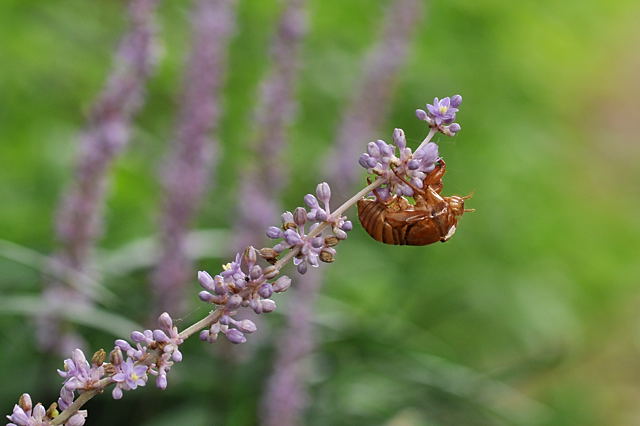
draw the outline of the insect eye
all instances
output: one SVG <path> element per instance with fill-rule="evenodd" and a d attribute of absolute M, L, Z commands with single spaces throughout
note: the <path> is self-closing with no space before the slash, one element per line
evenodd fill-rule
<path fill-rule="evenodd" d="M 249 277 L 245 277 L 245 281 L 248 282 L 250 281 Z"/>

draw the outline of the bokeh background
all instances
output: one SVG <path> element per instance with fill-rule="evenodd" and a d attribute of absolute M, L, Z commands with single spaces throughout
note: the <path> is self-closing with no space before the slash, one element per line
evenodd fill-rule
<path fill-rule="evenodd" d="M 424 124 L 412 112 L 434 98 L 460 93 L 465 97 L 458 118 L 463 130 L 456 138 L 436 138 L 448 166 L 444 193 L 476 193 L 469 205 L 478 211 L 463 217 L 456 236 L 446 244 L 423 247 L 393 247 L 376 243 L 357 226 L 330 267 L 315 309 L 316 348 L 308 358 L 310 402 L 305 417 L 308 425 L 640 425 L 640 196 L 640 103 L 640 3 L 633 0 L 500 1 L 455 0 L 425 2 L 425 14 L 411 44 L 387 118 L 380 126 L 379 138 L 389 140 L 394 126 L 403 128 L 414 147 L 425 134 Z M 43 283 L 42 258 L 55 250 L 53 219 L 60 194 L 71 178 L 79 131 L 109 69 L 113 51 L 125 28 L 124 1 L 72 0 L 53 2 L 6 0 L 0 3 L 0 261 L 1 411 L 8 414 L 22 391 L 43 402 L 57 399 L 61 356 L 39 350 L 35 340 L 34 307 L 15 297 L 38 297 Z M 190 1 L 170 1 L 159 6 L 161 56 L 128 149 L 114 163 L 105 211 L 106 233 L 100 241 L 97 261 L 102 269 L 101 282 L 116 298 L 100 308 L 127 322 L 146 323 L 150 311 L 149 266 L 143 247 L 136 252 L 142 262 L 126 262 L 132 248 L 155 235 L 161 195 L 158 174 L 173 131 L 184 60 L 188 48 Z M 106 394 L 88 403 L 90 425 L 250 425 L 259 423 L 259 403 L 272 368 L 275 342 L 283 327 L 289 293 L 278 298 L 281 309 L 265 318 L 251 344 L 232 348 L 224 341 L 213 347 L 192 340 L 185 344 L 185 361 L 174 368 L 166 392 L 150 385 L 115 402 Z M 388 0 L 313 0 L 309 2 L 309 33 L 304 42 L 297 111 L 285 157 L 291 174 L 282 196 L 283 205 L 293 209 L 329 172 L 322 166 L 350 95 L 361 75 L 361 61 L 380 30 Z M 280 7 L 278 1 L 239 1 L 237 28 L 230 47 L 229 71 L 224 90 L 220 161 L 193 229 L 212 230 L 209 250 L 201 250 L 197 266 L 215 273 L 229 258 L 224 235 L 233 223 L 240 176 L 246 154 L 258 84 L 265 71 L 269 40 Z M 108 348 L 123 326 L 77 324 L 92 348 Z M 187 325 L 207 313 L 196 298 L 198 288 L 194 272 L 193 297 L 183 323 Z"/>

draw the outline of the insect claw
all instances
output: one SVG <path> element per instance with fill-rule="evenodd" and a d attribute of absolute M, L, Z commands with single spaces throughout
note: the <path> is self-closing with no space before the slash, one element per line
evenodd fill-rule
<path fill-rule="evenodd" d="M 474 194 L 474 192 L 471 193 L 465 196 L 460 197 L 464 200 L 472 198 Z"/>
<path fill-rule="evenodd" d="M 474 212 L 477 210 L 474 208 L 470 208 L 472 209 L 465 209 L 462 211 L 467 212 Z"/>

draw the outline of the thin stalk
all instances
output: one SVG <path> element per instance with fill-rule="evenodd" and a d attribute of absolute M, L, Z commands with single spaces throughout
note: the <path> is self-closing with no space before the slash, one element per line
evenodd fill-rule
<path fill-rule="evenodd" d="M 110 376 L 102 379 L 96 383 L 96 388 L 84 392 L 66 409 L 59 414 L 51 423 L 51 425 L 60 425 L 64 423 L 84 405 L 88 401 L 96 395 L 102 392 L 109 384 L 114 383 Z M 186 339 L 215 323 L 224 314 L 224 308 L 220 308 L 210 312 L 207 316 L 196 322 L 179 333 L 180 338 Z M 381 177 L 372 182 L 338 207 L 332 214 L 330 218 L 339 216 L 373 190 L 383 184 L 384 180 Z M 291 250 L 279 260 L 275 263 L 274 267 L 279 270 L 298 254 L 299 249 L 296 248 Z M 330 226 L 330 221 L 325 221 L 308 234 L 311 237 L 318 235 L 325 229 Z M 243 291 L 253 291 L 249 287 Z M 145 362 L 154 362 L 151 358 Z"/>
<path fill-rule="evenodd" d="M 428 134 L 418 147 L 414 152 L 416 152 L 419 150 L 431 141 L 431 140 L 438 131 L 438 129 L 434 127 L 432 127 L 429 132 Z"/>

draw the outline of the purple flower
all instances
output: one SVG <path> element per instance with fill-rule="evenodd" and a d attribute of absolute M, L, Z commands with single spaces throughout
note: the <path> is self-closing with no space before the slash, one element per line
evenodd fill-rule
<path fill-rule="evenodd" d="M 44 407 L 40 402 L 33 407 L 30 395 L 25 393 L 21 397 L 18 404 L 14 405 L 13 411 L 11 415 L 6 415 L 7 419 L 11 421 L 7 426 L 46 426 L 50 425 L 49 419 L 47 415 Z"/>
<path fill-rule="evenodd" d="M 94 388 L 96 384 L 104 375 L 104 368 L 101 366 L 93 366 L 89 364 L 83 352 L 79 349 L 75 349 L 72 353 L 72 357 L 64 361 L 64 370 L 58 370 L 59 375 L 65 379 L 64 386 L 71 391 L 78 389 L 87 390 Z"/>
<path fill-rule="evenodd" d="M 112 378 L 115 383 L 116 381 L 116 387 L 125 390 L 133 390 L 140 386 L 144 386 L 148 378 L 147 375 L 148 366 L 141 364 L 136 365 L 133 360 L 130 358 L 117 367 L 117 371 Z M 116 392 L 114 388 L 114 399 L 119 399 L 122 395 L 121 391 L 118 398 L 116 396 Z"/>
<path fill-rule="evenodd" d="M 437 126 L 438 125 L 445 124 L 449 124 L 453 122 L 455 118 L 456 113 L 458 110 L 457 108 L 451 105 L 451 100 L 448 96 L 439 101 L 437 97 L 434 100 L 433 104 L 427 104 L 426 106 L 429 114 Z"/>
<path fill-rule="evenodd" d="M 446 97 L 440 100 L 436 97 L 434 100 L 433 104 L 426 104 L 427 111 L 420 109 L 416 110 L 416 115 L 419 119 L 427 122 L 431 127 L 436 128 L 442 133 L 449 136 L 453 136 L 460 131 L 461 127 L 458 123 L 452 123 L 455 119 L 458 108 L 462 102 L 462 97 L 459 95 L 455 95 L 450 98 Z"/>
<path fill-rule="evenodd" d="M 116 348 L 112 352 L 113 364 L 118 370 L 113 377 L 117 384 L 112 393 L 115 400 L 123 397 L 123 390 L 135 389 L 138 385 L 143 386 L 147 379 L 147 373 L 157 376 L 156 384 L 160 389 L 165 389 L 167 385 L 167 379 L 166 374 L 175 362 L 181 362 L 183 357 L 179 347 L 183 341 L 169 314 L 165 312 L 159 316 L 158 320 L 160 328 L 153 330 L 135 331 L 131 333 L 131 338 L 136 343 L 136 347 L 121 339 L 116 340 L 115 344 Z M 214 279 L 205 273 L 200 273 L 199 277 L 203 286 L 208 287 Z M 161 352 L 154 358 L 150 357 L 150 350 Z M 128 357 L 126 361 L 122 361 L 122 351 L 126 351 Z M 153 363 L 149 363 L 149 359 L 154 359 Z M 140 364 L 141 360 L 146 364 Z"/>

